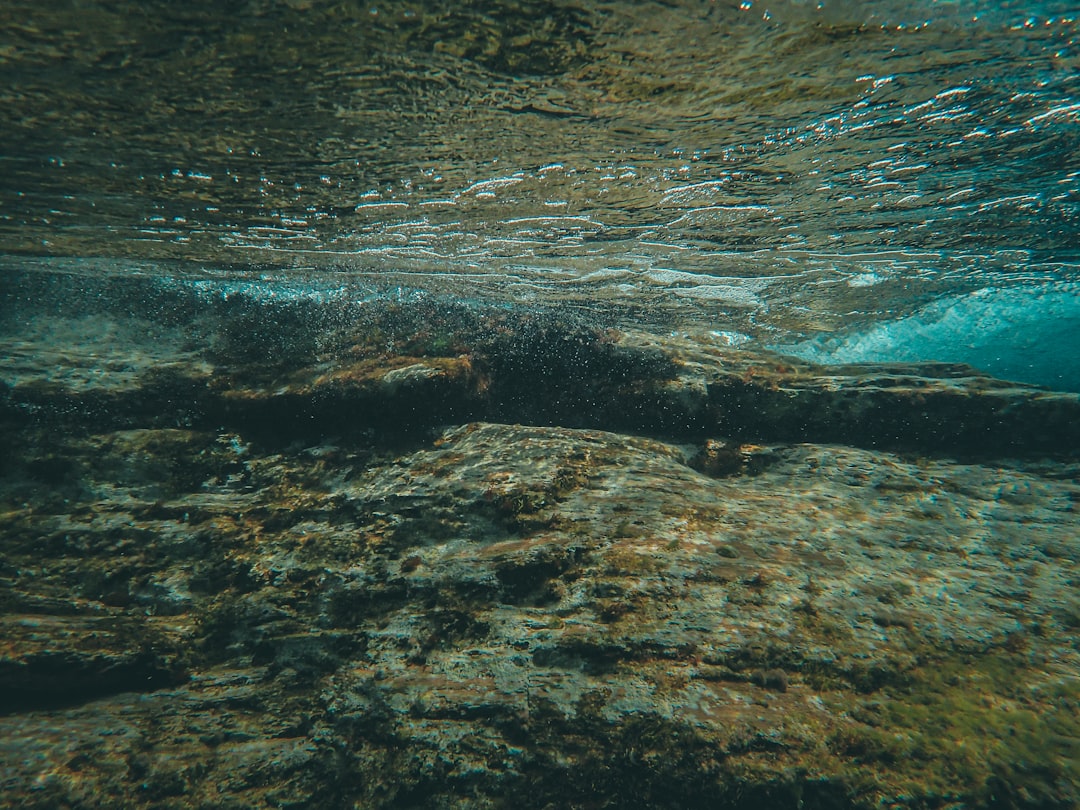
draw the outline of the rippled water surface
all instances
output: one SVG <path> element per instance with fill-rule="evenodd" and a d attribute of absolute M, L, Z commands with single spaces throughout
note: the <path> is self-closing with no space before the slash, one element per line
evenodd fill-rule
<path fill-rule="evenodd" d="M 376 278 L 445 288 L 464 296 L 619 308 L 736 343 L 751 338 L 823 359 L 888 358 L 895 328 L 909 337 L 899 356 L 965 360 L 993 368 L 1002 351 L 981 346 L 986 330 L 1025 335 L 1024 349 L 999 371 L 1017 376 L 1041 360 L 1046 340 L 1071 342 L 1080 332 L 1077 296 L 1080 207 L 1080 16 L 1069 2 L 850 2 L 795 0 L 649 3 L 489 2 L 71 2 L 6 2 L 0 12 L 0 119 L 4 134 L 0 180 L 0 251 L 26 266 L 29 257 L 107 258 L 112 272 L 194 273 L 225 268 L 261 285 L 332 287 L 345 279 Z M 1075 373 L 1043 369 L 1031 381 L 1075 389 Z M 926 329 L 960 337 L 922 341 Z"/>

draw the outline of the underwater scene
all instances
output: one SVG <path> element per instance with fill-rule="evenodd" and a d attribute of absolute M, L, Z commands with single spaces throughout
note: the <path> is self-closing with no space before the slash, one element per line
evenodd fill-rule
<path fill-rule="evenodd" d="M 187 0 L 4 0 L 0 23 L 0 808 L 60 808 L 671 808 L 731 810 L 1063 810 L 1080 807 L 1080 7 L 1065 0 L 612 0 Z"/>

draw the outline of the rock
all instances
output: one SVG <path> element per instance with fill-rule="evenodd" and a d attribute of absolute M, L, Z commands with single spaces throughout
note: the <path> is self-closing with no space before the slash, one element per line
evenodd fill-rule
<path fill-rule="evenodd" d="M 149 623 L 139 623 L 116 611 L 100 610 L 98 615 L 7 614 L 0 618 L 4 641 L 0 659 L 0 712 L 13 712 L 81 703 L 118 692 L 148 692 L 183 682 L 186 678 L 183 653 Z"/>
<path fill-rule="evenodd" d="M 955 366 L 832 370 L 635 331 L 602 333 L 499 313 L 449 313 L 444 333 L 416 339 L 338 335 L 331 354 L 271 365 L 232 365 L 228 341 L 167 375 L 132 372 L 113 390 L 18 379 L 4 392 L 0 505 L 6 545 L 0 573 L 1 685 L 0 751 L 6 801 L 15 806 L 563 807 L 576 806 L 877 808 L 883 806 L 1068 807 L 1080 802 L 1075 746 L 1080 734 L 1078 548 L 1077 398 L 992 381 Z"/>

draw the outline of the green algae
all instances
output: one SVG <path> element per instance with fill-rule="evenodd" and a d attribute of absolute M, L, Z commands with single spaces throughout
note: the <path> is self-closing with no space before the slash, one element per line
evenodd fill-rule
<path fill-rule="evenodd" d="M 921 764 L 925 780 L 927 761 L 945 764 L 939 779 L 978 786 L 983 802 L 1004 786 L 1017 797 L 1032 792 L 1034 805 L 1044 801 L 1051 807 L 1052 789 L 1047 787 L 1068 778 L 1075 754 L 1068 741 L 1080 736 L 1080 716 L 1077 712 L 1080 679 L 1043 685 L 1046 675 L 1021 657 L 1002 652 L 985 655 L 972 662 L 949 660 L 924 664 L 907 689 L 885 703 L 884 726 L 911 737 L 912 745 L 906 754 L 910 762 Z M 1035 701 L 1039 693 L 1048 690 L 1056 697 L 1051 702 Z M 928 787 L 939 790 L 944 786 L 927 780 Z"/>

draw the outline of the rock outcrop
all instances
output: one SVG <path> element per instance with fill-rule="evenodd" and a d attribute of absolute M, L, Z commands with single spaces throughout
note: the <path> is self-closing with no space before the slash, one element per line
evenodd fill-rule
<path fill-rule="evenodd" d="M 50 311 L 3 335 L 0 617 L 0 769 L 5 807 L 83 807 L 1074 807 L 1080 800 L 1080 601 L 1076 593 L 1080 537 L 1080 397 L 994 381 L 962 366 L 825 368 L 628 327 L 596 329 L 552 316 L 425 301 L 375 305 L 329 316 L 233 301 L 207 308 L 160 303 L 173 319 L 130 313 Z"/>

